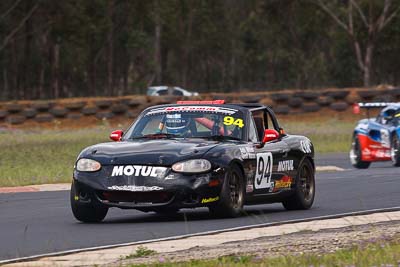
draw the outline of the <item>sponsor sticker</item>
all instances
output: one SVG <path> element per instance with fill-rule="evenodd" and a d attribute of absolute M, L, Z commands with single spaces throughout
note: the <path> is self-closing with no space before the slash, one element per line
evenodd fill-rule
<path fill-rule="evenodd" d="M 139 186 L 131 185 L 117 186 L 116 185 L 108 187 L 109 190 L 123 191 L 140 192 L 159 191 L 164 189 L 162 187 L 154 186 L 149 186 L 151 187 L 145 186 Z"/>
<path fill-rule="evenodd" d="M 181 114 L 179 113 L 175 113 L 177 114 L 167 114 L 166 117 L 168 119 L 181 119 Z"/>
<path fill-rule="evenodd" d="M 203 204 L 217 201 L 219 200 L 219 196 L 214 197 L 204 198 L 201 200 L 202 205 Z"/>
<path fill-rule="evenodd" d="M 309 140 L 304 140 L 300 141 L 301 150 L 305 153 L 311 153 L 312 151 L 311 146 L 312 148 L 311 141 Z"/>
<path fill-rule="evenodd" d="M 386 129 L 380 129 L 381 139 L 381 143 L 382 147 L 390 148 L 390 135 L 388 130 Z"/>
<path fill-rule="evenodd" d="M 242 159 L 254 159 L 256 158 L 256 154 L 254 148 L 255 147 L 249 146 L 245 147 L 241 147 L 239 148 L 241 152 Z"/>
<path fill-rule="evenodd" d="M 229 108 L 213 106 L 170 106 L 172 107 L 159 108 L 151 109 L 148 113 L 147 111 L 146 116 L 148 115 L 152 115 L 156 114 L 174 112 L 199 112 L 218 113 L 231 115 L 234 114 L 239 110 Z"/>
<path fill-rule="evenodd" d="M 246 193 L 250 193 L 254 191 L 254 186 L 252 184 L 248 184 L 246 187 Z"/>
<path fill-rule="evenodd" d="M 278 172 L 283 171 L 290 171 L 294 169 L 293 160 L 287 160 L 283 161 L 280 161 L 278 164 L 278 170 L 277 170 Z"/>
<path fill-rule="evenodd" d="M 162 177 L 165 175 L 167 168 L 165 167 L 143 166 L 141 165 L 122 165 L 118 166 L 114 166 L 112 172 L 111 177 L 118 176 L 132 176 L 139 177 L 137 176 L 148 177 Z"/>
<path fill-rule="evenodd" d="M 274 183 L 274 187 L 273 192 L 275 192 L 282 189 L 287 189 L 291 187 L 293 181 L 292 177 L 288 176 L 283 176 L 280 180 L 276 180 Z"/>
<path fill-rule="evenodd" d="M 240 147 L 241 155 L 242 158 L 244 159 L 248 159 L 249 157 L 248 153 L 245 147 Z"/>
<path fill-rule="evenodd" d="M 269 189 L 269 192 L 274 192 L 275 185 L 275 181 L 274 183 L 272 180 L 271 185 Z"/>

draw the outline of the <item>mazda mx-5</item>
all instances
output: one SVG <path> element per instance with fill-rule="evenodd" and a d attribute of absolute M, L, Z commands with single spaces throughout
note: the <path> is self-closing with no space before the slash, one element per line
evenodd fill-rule
<path fill-rule="evenodd" d="M 102 143 L 85 148 L 79 155 L 74 167 L 71 195 L 71 205 L 73 213 L 77 220 L 84 222 L 97 222 L 104 219 L 109 209 L 113 207 L 165 214 L 184 208 L 207 207 L 214 216 L 234 217 L 243 213 L 245 205 L 280 202 L 287 210 L 300 209 L 309 209 L 313 204 L 315 192 L 314 146 L 307 137 L 287 134 L 280 126 L 271 108 L 258 104 L 225 104 L 223 100 L 213 101 L 181 101 L 176 104 L 153 106 L 145 109 L 125 132 L 118 130 L 111 133 L 110 137 L 114 142 Z"/>

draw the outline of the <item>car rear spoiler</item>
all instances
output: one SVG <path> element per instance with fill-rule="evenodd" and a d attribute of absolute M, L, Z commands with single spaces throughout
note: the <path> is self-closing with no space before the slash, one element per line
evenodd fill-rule
<path fill-rule="evenodd" d="M 354 103 L 353 106 L 353 113 L 355 114 L 359 114 L 360 112 L 360 108 L 364 108 L 367 109 L 367 115 L 369 119 L 369 110 L 375 108 L 383 108 L 393 104 L 397 104 L 399 103 L 391 102 L 379 102 L 363 103 L 359 102 L 361 103 Z"/>

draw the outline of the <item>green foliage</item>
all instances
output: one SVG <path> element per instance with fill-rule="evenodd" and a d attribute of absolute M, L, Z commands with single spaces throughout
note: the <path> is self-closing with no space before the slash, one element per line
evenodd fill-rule
<path fill-rule="evenodd" d="M 127 259 L 138 258 L 153 255 L 157 252 L 148 248 L 144 246 L 139 246 L 134 253 L 125 257 L 124 259 Z"/>
<path fill-rule="evenodd" d="M 229 256 L 211 260 L 193 260 L 188 262 L 170 263 L 159 263 L 144 266 L 164 267 L 174 266 L 178 267 L 182 267 L 186 266 L 191 267 L 220 266 L 242 266 L 255 267 L 259 266 L 268 267 L 281 267 L 304 266 L 323 266 L 327 267 L 342 266 L 398 266 L 400 259 L 400 245 L 397 243 L 377 243 L 364 246 L 360 246 L 349 249 L 342 250 L 332 253 L 316 255 L 317 254 L 289 255 L 274 257 L 266 257 L 264 258 L 256 256 Z M 145 265 L 130 265 L 133 266 L 143 266 Z"/>
<path fill-rule="evenodd" d="M 347 33 L 312 0 L 293 1 L 289 0 L 239 0 L 235 1 L 217 0 L 194 1 L 166 0 L 137 1 L 123 0 L 54 1 L 50 0 L 24 1 L 2 0 L 0 4 L 0 41 L 0 70 L 0 100 L 48 98 L 79 96 L 114 95 L 143 93 L 147 85 L 155 83 L 156 69 L 161 69 L 161 83 L 181 86 L 198 91 L 229 91 L 245 88 L 261 89 L 300 88 L 331 86 L 352 86 L 362 84 L 362 76 L 354 54 L 354 47 Z M 400 20 L 397 15 L 377 37 L 373 62 L 373 79 L 375 83 L 390 83 L 395 84 L 399 82 L 399 38 Z M 358 0 L 359 7 L 375 21 L 382 10 L 384 1 Z M 347 1 L 324 1 L 343 22 L 347 20 Z M 361 39 L 361 49 L 364 49 L 367 32 L 358 12 L 354 11 L 355 37 Z M 158 24 L 161 28 L 160 44 L 161 50 L 160 60 L 155 58 L 155 29 Z M 394 0 L 391 11 L 400 5 L 400 0 Z"/>
<path fill-rule="evenodd" d="M 0 149 L 2 152 L 0 155 L 0 186 L 12 186 L 36 184 L 70 182 L 72 179 L 72 173 L 76 158 L 79 153 L 84 147 L 100 142 L 104 142 L 108 141 L 108 135 L 110 131 L 100 128 L 90 130 L 68 131 L 8 132 L 10 133 L 0 133 Z"/>

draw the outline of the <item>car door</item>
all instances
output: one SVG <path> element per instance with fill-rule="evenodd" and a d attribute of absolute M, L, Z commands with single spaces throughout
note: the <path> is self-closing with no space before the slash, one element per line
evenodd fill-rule
<path fill-rule="evenodd" d="M 381 147 L 381 148 L 385 149 L 386 148 L 390 148 L 390 127 L 389 123 L 385 118 L 383 112 L 381 112 L 377 117 L 375 121 L 370 121 L 368 134 L 371 139 L 376 142 L 378 142 Z"/>
<path fill-rule="evenodd" d="M 264 129 L 273 129 L 279 132 L 279 129 L 275 129 L 276 125 L 273 124 L 271 119 L 267 117 L 270 115 L 264 110 L 253 112 L 250 120 L 249 137 L 252 137 L 251 131 L 255 131 L 255 137 L 252 141 L 258 143 L 255 147 L 256 161 L 256 165 L 254 181 L 254 195 L 270 193 L 274 188 L 274 181 L 280 179 L 281 175 L 277 171 L 279 162 L 285 158 L 289 149 L 288 145 L 279 138 L 264 144 L 261 142 L 264 134 Z"/>

